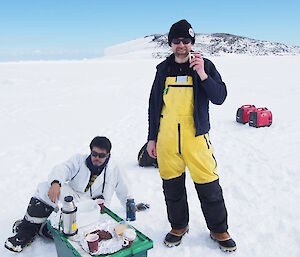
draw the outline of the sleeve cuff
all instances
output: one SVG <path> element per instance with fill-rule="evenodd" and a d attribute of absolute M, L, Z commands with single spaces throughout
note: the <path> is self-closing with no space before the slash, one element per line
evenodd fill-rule
<path fill-rule="evenodd" d="M 57 180 L 53 180 L 51 183 L 51 187 L 54 183 L 58 183 L 61 188 L 61 183 Z"/>

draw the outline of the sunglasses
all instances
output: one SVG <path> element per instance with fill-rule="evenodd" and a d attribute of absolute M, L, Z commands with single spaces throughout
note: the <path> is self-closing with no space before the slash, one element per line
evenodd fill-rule
<path fill-rule="evenodd" d="M 192 39 L 190 38 L 185 38 L 181 39 L 177 38 L 173 38 L 175 39 L 172 39 L 171 43 L 172 41 L 172 43 L 177 45 L 180 44 L 181 41 L 183 44 L 188 44 L 192 42 Z"/>
<path fill-rule="evenodd" d="M 98 153 L 95 151 L 91 151 L 91 155 L 94 157 L 103 158 L 107 157 L 107 153 Z"/>

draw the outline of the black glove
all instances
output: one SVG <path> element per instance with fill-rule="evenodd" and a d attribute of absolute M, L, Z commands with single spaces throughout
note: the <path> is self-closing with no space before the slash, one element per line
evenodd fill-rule
<path fill-rule="evenodd" d="M 138 203 L 136 206 L 137 211 L 144 211 L 150 208 L 150 205 L 148 204 L 142 203 Z"/>

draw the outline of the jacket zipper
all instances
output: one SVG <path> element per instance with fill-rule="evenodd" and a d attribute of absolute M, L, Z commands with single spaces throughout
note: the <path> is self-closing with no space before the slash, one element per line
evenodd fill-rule
<path fill-rule="evenodd" d="M 186 88 L 191 87 L 192 89 L 193 85 L 180 85 L 174 84 L 176 85 L 168 85 L 168 87 L 181 87 Z"/>
<path fill-rule="evenodd" d="M 163 91 L 163 95 L 166 95 L 168 93 L 169 87 L 175 87 L 180 88 L 180 87 L 184 88 L 188 88 L 191 87 L 191 88 L 194 86 L 190 85 L 168 85 Z"/>
<path fill-rule="evenodd" d="M 180 123 L 178 123 L 178 151 L 181 156 L 181 142 L 180 127 Z"/>

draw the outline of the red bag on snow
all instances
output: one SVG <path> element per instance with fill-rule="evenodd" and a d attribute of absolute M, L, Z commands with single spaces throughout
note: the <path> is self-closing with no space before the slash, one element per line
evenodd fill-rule
<path fill-rule="evenodd" d="M 244 124 L 248 122 L 249 118 L 250 112 L 256 109 L 257 108 L 253 105 L 244 105 L 239 108 L 238 109 L 236 115 L 236 121 L 240 123 L 243 123 Z"/>
<path fill-rule="evenodd" d="M 261 108 L 257 108 L 251 112 L 250 111 L 249 120 L 249 126 L 252 126 L 258 128 L 258 127 L 271 126 L 272 122 L 272 114 L 270 110 L 269 110 L 265 107 Z"/>

